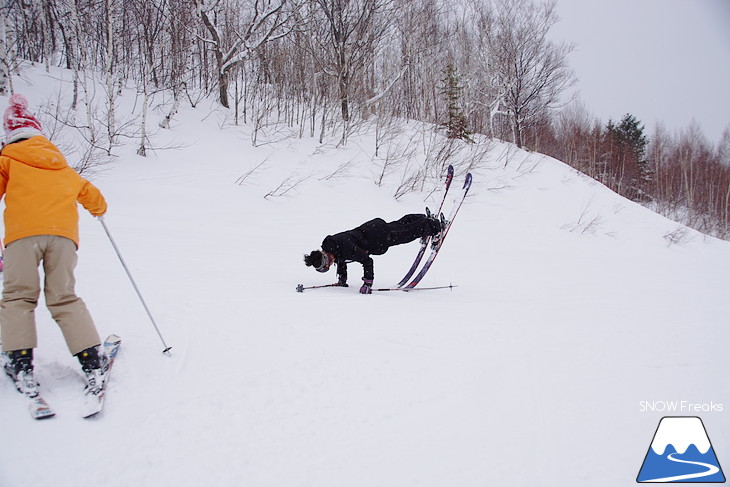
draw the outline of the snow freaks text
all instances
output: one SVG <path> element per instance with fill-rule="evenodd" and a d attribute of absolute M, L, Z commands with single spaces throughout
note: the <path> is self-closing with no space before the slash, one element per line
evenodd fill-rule
<path fill-rule="evenodd" d="M 639 412 L 652 412 L 688 414 L 722 412 L 724 411 L 724 405 L 721 403 L 710 402 L 701 403 L 682 400 L 673 400 L 671 401 L 662 400 L 658 401 L 639 401 Z"/>

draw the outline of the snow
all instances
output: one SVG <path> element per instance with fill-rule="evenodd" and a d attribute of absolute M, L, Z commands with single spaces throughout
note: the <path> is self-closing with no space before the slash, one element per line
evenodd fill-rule
<path fill-rule="evenodd" d="M 474 174 L 475 182 L 443 249 L 422 285 L 457 284 L 453 290 L 358 295 L 360 266 L 350 264 L 350 287 L 295 292 L 295 286 L 334 283 L 334 271 L 322 275 L 303 265 L 302 254 L 318 247 L 325 235 L 351 228 L 377 216 L 391 221 L 437 203 L 436 178 L 421 191 L 393 199 L 405 165 L 395 168 L 378 187 L 374 131 L 364 127 L 338 149 L 336 134 L 320 145 L 316 139 L 291 137 L 280 127 L 259 135 L 254 148 L 250 126 L 237 126 L 212 102 L 181 108 L 170 130 L 159 130 L 151 137 L 158 149 L 145 159 L 135 155 L 136 142 L 122 148 L 112 166 L 92 178 L 110 203 L 105 221 L 173 353 L 168 358 L 100 223 L 82 210 L 77 290 L 87 303 L 102 334 L 118 333 L 124 340 L 111 377 L 104 413 L 92 420 L 80 419 L 83 383 L 79 368 L 42 303 L 36 313 L 40 340 L 35 367 L 45 397 L 58 416 L 34 423 L 9 380 L 0 381 L 0 486 L 75 486 L 80 482 L 111 486 L 484 486 L 611 486 L 633 484 L 662 413 L 641 411 L 639 402 L 676 399 L 730 405 L 730 393 L 722 380 L 730 365 L 727 297 L 730 293 L 730 244 L 689 230 L 615 194 L 557 161 L 495 141 Z M 13 82 L 35 109 L 71 77 L 62 71 L 33 70 Z M 391 286 L 403 276 L 418 248 L 414 241 L 375 258 L 376 287 Z M 723 411 L 701 415 L 721 464 L 730 462 L 730 427 Z M 404 123 L 394 140 L 419 147 L 410 163 L 423 159 L 422 125 Z M 285 195 L 265 197 L 287 179 L 300 183 Z M 456 186 L 463 180 L 469 149 L 457 160 Z M 133 92 L 124 92 L 117 114 L 134 105 Z M 343 173 L 327 178 L 349 161 Z"/>

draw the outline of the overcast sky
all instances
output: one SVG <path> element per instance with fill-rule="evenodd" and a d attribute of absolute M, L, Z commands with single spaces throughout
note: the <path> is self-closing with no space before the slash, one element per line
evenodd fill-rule
<path fill-rule="evenodd" d="M 685 129 L 694 118 L 710 142 L 716 145 L 725 128 L 730 125 L 730 0 L 557 0 L 557 8 L 561 21 L 552 29 L 555 39 L 576 43 L 576 48 L 570 57 L 570 63 L 579 79 L 575 88 L 588 109 L 605 123 L 610 119 L 617 121 L 626 113 L 631 113 L 644 123 L 649 136 L 656 123 L 661 122 L 670 130 Z"/>

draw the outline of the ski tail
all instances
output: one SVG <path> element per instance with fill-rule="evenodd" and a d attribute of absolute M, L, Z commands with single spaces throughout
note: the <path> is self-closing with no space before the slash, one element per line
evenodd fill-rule
<path fill-rule="evenodd" d="M 442 231 L 439 239 L 433 243 L 431 253 L 421 269 L 414 279 L 404 288 L 411 289 L 418 285 L 430 268 L 439 252 L 456 216 L 458 213 L 471 187 L 473 178 L 471 173 L 467 173 L 460 197 L 455 200 L 452 210 L 447 220 L 446 228 Z"/>
<path fill-rule="evenodd" d="M 121 344 L 121 338 L 113 333 L 104 342 L 102 347 L 106 358 L 106 362 L 103 366 L 103 373 L 104 377 L 101 389 L 97 394 L 92 394 L 87 391 L 82 411 L 82 417 L 88 419 L 97 415 L 103 410 L 104 401 L 107 385 L 110 379 L 111 371 L 113 365 Z"/>
<path fill-rule="evenodd" d="M 55 413 L 48 403 L 39 395 L 33 398 L 28 397 L 28 407 L 30 414 L 33 419 L 40 420 L 50 418 L 56 415 Z"/>
<path fill-rule="evenodd" d="M 421 239 L 421 246 L 418 253 L 406 275 L 401 279 L 397 285 L 398 289 L 404 286 L 415 272 L 427 250 L 430 239 L 430 237 L 425 237 Z M 445 181 L 445 187 L 441 202 L 437 211 L 434 215 L 438 218 L 442 210 L 454 176 L 454 169 L 453 165 L 448 165 Z"/>
<path fill-rule="evenodd" d="M 50 418 L 56 415 L 54 411 L 41 395 L 38 384 L 35 380 L 34 376 L 18 375 L 13 374 L 9 369 L 8 359 L 7 355 L 0 353 L 0 366 L 8 377 L 13 381 L 16 389 L 26 400 L 28 410 L 32 418 L 37 420 Z M 31 381 L 31 387 L 29 387 L 22 381 Z"/>

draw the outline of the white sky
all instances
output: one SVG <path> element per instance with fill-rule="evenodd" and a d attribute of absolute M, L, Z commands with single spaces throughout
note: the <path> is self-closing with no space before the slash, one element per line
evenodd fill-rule
<path fill-rule="evenodd" d="M 553 29 L 554 39 L 577 43 L 569 61 L 579 79 L 575 87 L 588 109 L 605 123 L 610 119 L 617 121 L 626 113 L 631 113 L 645 124 L 647 135 L 651 134 L 656 123 L 661 122 L 670 130 L 685 129 L 694 118 L 706 136 L 714 145 L 719 141 L 723 131 L 730 123 L 730 0 L 557 0 L 557 9 L 561 20 Z"/>

